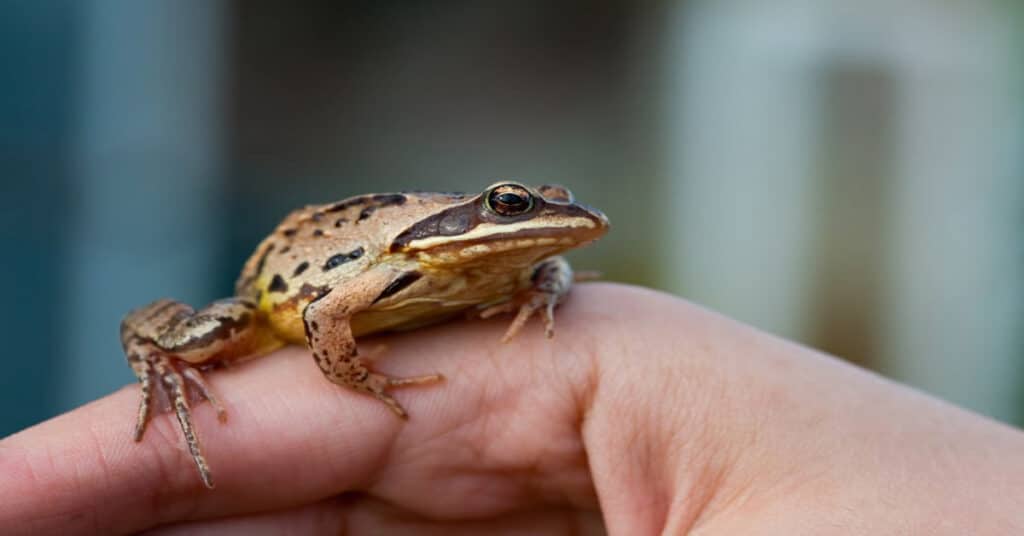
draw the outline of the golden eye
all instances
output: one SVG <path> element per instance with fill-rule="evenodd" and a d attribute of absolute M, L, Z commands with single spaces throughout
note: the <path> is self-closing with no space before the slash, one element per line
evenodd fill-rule
<path fill-rule="evenodd" d="M 528 212 L 533 206 L 533 197 L 528 190 L 521 186 L 513 184 L 507 184 L 494 187 L 486 197 L 486 205 L 488 209 L 501 216 L 516 216 Z"/>

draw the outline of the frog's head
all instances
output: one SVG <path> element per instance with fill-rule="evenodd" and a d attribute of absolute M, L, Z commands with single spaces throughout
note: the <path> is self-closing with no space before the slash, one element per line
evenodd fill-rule
<path fill-rule="evenodd" d="M 410 226 L 398 235 L 391 245 L 391 251 L 417 255 L 437 265 L 492 263 L 507 263 L 512 267 L 527 266 L 543 258 L 592 242 L 606 233 L 609 227 L 608 219 L 600 211 L 575 202 L 571 193 L 564 186 L 548 185 L 532 188 L 516 182 L 502 181 L 490 186 L 477 196 L 463 199 Z"/>

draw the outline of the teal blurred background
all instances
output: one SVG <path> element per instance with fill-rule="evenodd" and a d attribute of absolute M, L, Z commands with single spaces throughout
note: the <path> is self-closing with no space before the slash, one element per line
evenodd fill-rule
<path fill-rule="evenodd" d="M 5 0 L 0 3 L 0 278 L 4 285 L 0 330 L 5 346 L 0 392 L 0 437 L 133 382 L 117 341 L 118 319 L 129 309 L 162 295 L 199 305 L 227 294 L 244 258 L 285 213 L 296 205 L 396 189 L 478 190 L 498 177 L 567 184 L 579 198 L 608 212 L 614 231 L 595 246 L 573 255 L 578 267 L 601 270 L 611 279 L 664 289 L 786 337 L 821 348 L 1003 421 L 1024 423 L 1024 9 L 1010 0 L 633 2 L 629 1 L 278 2 L 187 0 Z"/>

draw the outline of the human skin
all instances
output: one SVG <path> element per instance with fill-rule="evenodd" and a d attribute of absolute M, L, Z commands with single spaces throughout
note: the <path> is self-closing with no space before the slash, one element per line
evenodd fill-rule
<path fill-rule="evenodd" d="M 362 342 L 365 349 L 385 341 L 389 348 L 375 368 L 400 376 L 441 372 L 445 383 L 396 391 L 412 418 L 402 422 L 382 403 L 325 382 L 305 349 L 292 348 L 208 375 L 229 411 L 228 423 L 220 424 L 209 404 L 195 404 L 195 418 L 218 488 L 205 490 L 169 413 L 156 416 L 141 444 L 130 441 L 139 390 L 134 385 L 0 441 L 0 534 L 161 533 L 332 534 L 624 534 L 1024 534 L 1024 434 L 806 348 L 768 335 L 665 294 L 622 285 L 580 285 L 559 312 L 555 340 L 546 340 L 537 321 L 506 345 L 498 342 L 508 320 L 458 322 Z"/>

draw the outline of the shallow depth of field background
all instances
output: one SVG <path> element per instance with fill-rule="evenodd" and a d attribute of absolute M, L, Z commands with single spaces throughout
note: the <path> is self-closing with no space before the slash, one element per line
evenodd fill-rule
<path fill-rule="evenodd" d="M 609 279 L 664 289 L 786 337 L 824 349 L 971 409 L 1020 425 L 1024 418 L 1024 3 L 992 0 L 636 2 L 632 1 L 338 2 L 8 0 L 0 3 L 0 278 L 4 286 L 0 331 L 5 348 L 0 375 L 0 437 L 133 382 L 117 341 L 119 318 L 130 308 L 167 295 L 198 305 L 229 293 L 238 268 L 256 243 L 293 207 L 362 193 L 412 189 L 477 191 L 499 177 L 565 184 L 582 200 L 605 210 L 614 225 L 608 238 L 572 256 L 579 267 L 602 270 Z M 125 413 L 126 441 L 134 414 Z"/>

